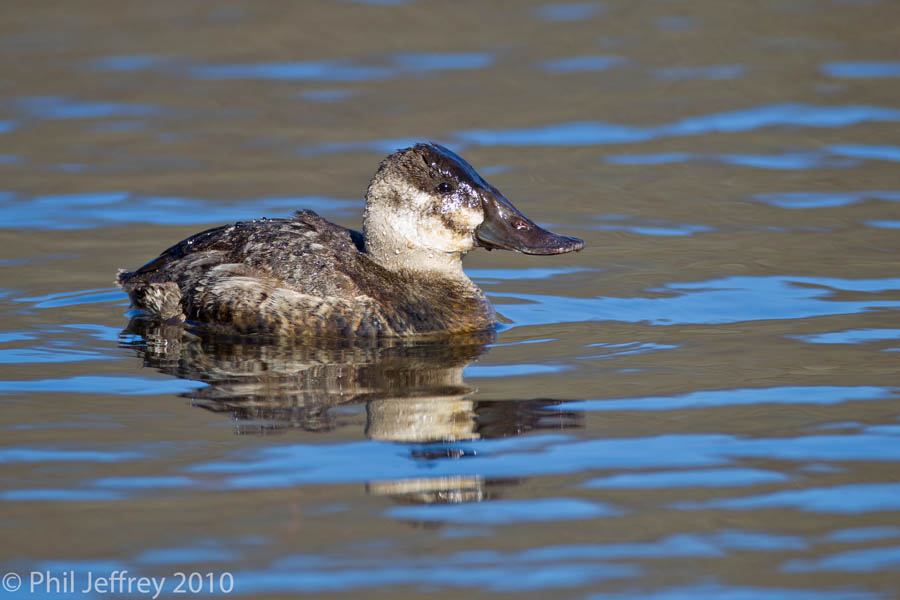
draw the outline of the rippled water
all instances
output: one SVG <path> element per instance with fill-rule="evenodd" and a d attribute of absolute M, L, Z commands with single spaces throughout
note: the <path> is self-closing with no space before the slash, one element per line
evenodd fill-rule
<path fill-rule="evenodd" d="M 900 587 L 900 115 L 896 29 L 900 6 L 886 1 L 463 3 L 324 0 L 294 3 L 29 3 L 0 8 L 0 406 L 0 569 L 23 580 L 2 579 L 7 597 L 153 597 L 152 590 L 89 587 L 89 577 L 166 577 L 160 597 L 180 597 L 177 572 L 202 574 L 201 591 L 236 597 L 529 597 L 699 599 L 891 599 Z M 345 226 L 358 227 L 366 183 L 383 154 L 422 138 L 457 149 L 526 214 L 589 245 L 581 254 L 551 257 L 474 252 L 465 265 L 505 318 L 499 332 L 441 342 L 345 342 L 323 347 L 191 336 L 137 319 L 112 281 L 117 267 L 135 267 L 173 243 L 207 226 L 310 208 Z"/>

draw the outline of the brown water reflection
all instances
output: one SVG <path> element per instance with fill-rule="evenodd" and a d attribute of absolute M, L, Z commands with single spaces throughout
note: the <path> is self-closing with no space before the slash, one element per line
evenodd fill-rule
<path fill-rule="evenodd" d="M 564 400 L 538 399 L 476 400 L 477 389 L 463 381 L 463 370 L 487 352 L 488 345 L 496 341 L 495 331 L 452 336 L 447 339 L 419 341 L 399 338 L 330 340 L 314 344 L 243 337 L 199 336 L 178 327 L 135 316 L 121 335 L 124 347 L 134 350 L 146 366 L 180 378 L 207 383 L 206 387 L 184 395 L 197 407 L 228 416 L 234 423 L 235 434 L 267 434 L 294 427 L 309 432 L 327 432 L 346 425 L 340 416 L 363 405 L 366 413 L 365 436 L 373 440 L 422 445 L 411 448 L 412 457 L 426 461 L 465 458 L 468 451 L 445 442 L 498 438 L 545 430 L 558 431 L 583 426 L 583 413 L 553 409 Z M 508 485 L 516 479 L 486 479 L 475 475 L 370 481 L 365 488 L 375 495 L 388 495 L 403 503 L 472 502 L 500 496 L 488 488 Z"/>

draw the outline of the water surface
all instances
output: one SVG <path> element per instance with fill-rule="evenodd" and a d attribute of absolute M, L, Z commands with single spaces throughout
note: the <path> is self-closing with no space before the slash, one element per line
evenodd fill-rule
<path fill-rule="evenodd" d="M 232 597 L 521 597 L 698 599 L 891 599 L 900 587 L 900 235 L 900 115 L 895 2 L 528 2 L 509 4 L 315 0 L 276 6 L 249 2 L 9 5 L 0 20 L 0 381 L 0 570 L 24 578 L 9 597 L 110 597 L 96 589 L 78 593 L 46 579 L 72 573 L 78 587 L 122 569 L 137 577 L 166 577 L 160 597 L 179 597 L 176 572 L 203 574 L 202 592 Z M 498 331 L 441 342 L 343 342 L 326 346 L 192 335 L 138 319 L 113 281 L 117 268 L 138 266 L 189 234 L 234 220 L 285 216 L 307 207 L 344 226 L 359 227 L 367 181 L 386 152 L 426 138 L 460 152 L 536 222 L 587 241 L 584 252 L 551 258 L 474 251 L 465 266 L 505 318 Z M 119 588 L 116 597 L 152 597 Z"/>

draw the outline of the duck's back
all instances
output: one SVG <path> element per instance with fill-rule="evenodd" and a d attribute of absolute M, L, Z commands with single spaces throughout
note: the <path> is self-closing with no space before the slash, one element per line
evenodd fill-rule
<path fill-rule="evenodd" d="M 292 219 L 264 219 L 242 222 L 201 232 L 164 251 L 160 256 L 133 272 L 121 272 L 118 279 L 136 306 L 157 317 L 171 321 L 185 320 L 217 331 L 252 334 L 256 333 L 297 336 L 404 335 L 444 331 L 470 331 L 493 326 L 493 310 L 478 289 L 455 281 L 389 271 L 366 256 L 360 233 L 330 223 L 310 211 L 300 211 Z"/>

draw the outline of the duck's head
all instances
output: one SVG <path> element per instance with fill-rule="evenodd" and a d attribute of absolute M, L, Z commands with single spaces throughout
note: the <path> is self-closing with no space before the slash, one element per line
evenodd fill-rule
<path fill-rule="evenodd" d="M 476 247 L 511 250 L 529 254 L 560 254 L 580 250 L 585 246 L 581 239 L 556 234 L 540 227 L 516 209 L 498 189 L 488 183 L 463 159 L 445 147 L 431 143 L 422 143 L 390 155 L 381 164 L 368 189 L 364 228 L 367 251 L 379 262 L 390 267 L 446 269 L 443 265 L 447 260 L 458 264 L 461 256 Z"/>

